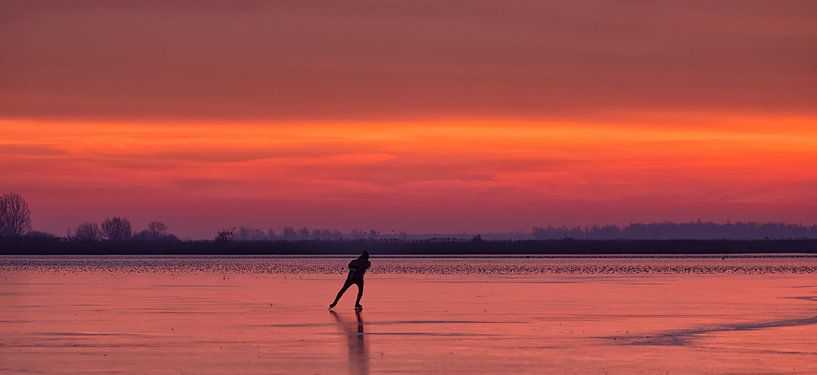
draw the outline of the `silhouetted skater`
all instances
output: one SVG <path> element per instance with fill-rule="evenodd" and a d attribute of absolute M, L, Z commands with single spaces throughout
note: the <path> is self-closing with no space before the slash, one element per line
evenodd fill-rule
<path fill-rule="evenodd" d="M 370 268 L 371 264 L 368 260 L 369 256 L 368 252 L 364 251 L 358 258 L 350 262 L 348 266 L 349 272 L 346 281 L 338 293 L 334 301 L 330 304 L 329 309 L 334 308 L 342 296 L 349 287 L 354 284 L 358 286 L 358 292 L 355 304 L 355 311 L 361 311 L 363 307 L 360 303 L 363 294 L 364 282 L 364 275 L 367 269 Z"/>

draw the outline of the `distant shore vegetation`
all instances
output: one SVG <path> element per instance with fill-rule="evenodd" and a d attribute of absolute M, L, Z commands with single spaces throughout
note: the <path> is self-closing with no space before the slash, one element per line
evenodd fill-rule
<path fill-rule="evenodd" d="M 236 252 L 244 254 L 307 253 L 334 253 L 353 252 L 365 249 L 378 250 L 394 253 L 520 253 L 594 253 L 701 252 L 739 252 L 743 249 L 749 252 L 812 252 L 817 250 L 817 225 L 777 223 L 735 222 L 719 223 L 699 221 L 691 222 L 634 223 L 624 226 L 613 225 L 582 227 L 551 226 L 534 228 L 528 233 L 490 234 L 412 234 L 396 231 L 384 233 L 374 229 L 345 232 L 334 229 L 317 229 L 286 227 L 279 232 L 246 226 L 228 228 L 218 231 L 210 240 L 182 240 L 160 221 L 152 221 L 144 228 L 135 229 L 125 216 L 113 216 L 98 222 L 80 223 L 61 236 L 31 229 L 31 209 L 19 193 L 0 194 L 0 253 L 10 254 L 25 253 L 157 253 L 209 253 L 218 254 Z M 758 241 L 766 245 L 752 245 Z"/>

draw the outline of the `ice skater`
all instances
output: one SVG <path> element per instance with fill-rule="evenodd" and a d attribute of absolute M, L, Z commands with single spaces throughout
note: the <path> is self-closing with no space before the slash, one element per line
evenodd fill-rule
<path fill-rule="evenodd" d="M 368 259 L 369 255 L 367 251 L 364 251 L 357 259 L 353 260 L 348 264 L 349 272 L 346 281 L 338 293 L 335 299 L 329 306 L 330 310 L 335 307 L 339 300 L 349 287 L 354 284 L 358 286 L 358 292 L 355 304 L 355 311 L 362 311 L 363 307 L 360 302 L 363 295 L 364 281 L 364 275 L 367 269 L 370 268 L 371 264 Z"/>

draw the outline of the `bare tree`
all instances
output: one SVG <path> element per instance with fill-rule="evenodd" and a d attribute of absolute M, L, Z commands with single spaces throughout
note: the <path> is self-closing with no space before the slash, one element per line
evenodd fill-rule
<path fill-rule="evenodd" d="M 298 239 L 301 240 L 308 240 L 311 238 L 311 234 L 308 228 L 304 227 L 298 231 Z"/>
<path fill-rule="evenodd" d="M 225 229 L 218 232 L 217 231 L 217 236 L 215 237 L 215 241 L 218 242 L 231 242 L 236 240 L 236 230 L 237 229 L 234 228 L 230 229 Z"/>
<path fill-rule="evenodd" d="M 240 226 L 236 235 L 236 239 L 239 241 L 249 241 L 250 239 L 250 234 L 251 228 L 245 226 Z"/>
<path fill-rule="evenodd" d="M 298 239 L 298 235 L 296 231 L 291 227 L 285 227 L 283 230 L 281 238 L 288 241 L 293 241 Z"/>
<path fill-rule="evenodd" d="M 267 237 L 265 233 L 261 230 L 254 227 L 250 233 L 250 240 L 253 241 L 266 241 Z"/>
<path fill-rule="evenodd" d="M 164 237 L 168 228 L 166 224 L 156 221 L 152 222 L 148 224 L 148 229 L 155 238 L 158 239 Z"/>
<path fill-rule="evenodd" d="M 130 240 L 132 236 L 131 224 L 126 218 L 120 217 L 111 217 L 102 222 L 101 228 L 103 234 L 106 239 L 114 241 L 123 241 Z"/>
<path fill-rule="evenodd" d="M 14 193 L 0 194 L 0 237 L 16 237 L 25 235 L 31 229 L 30 210 L 28 205 L 21 195 Z"/>
<path fill-rule="evenodd" d="M 179 239 L 176 236 L 167 232 L 168 226 L 158 221 L 154 221 L 148 224 L 147 228 L 134 234 L 133 239 L 141 241 L 174 241 Z"/>
<path fill-rule="evenodd" d="M 73 238 L 82 241 L 97 241 L 102 239 L 102 234 L 98 224 L 94 222 L 89 222 L 78 225 L 73 234 Z"/>

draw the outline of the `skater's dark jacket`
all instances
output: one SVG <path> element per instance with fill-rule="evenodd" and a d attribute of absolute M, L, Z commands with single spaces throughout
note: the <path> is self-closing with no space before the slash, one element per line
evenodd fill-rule
<path fill-rule="evenodd" d="M 368 260 L 368 257 L 361 257 L 350 262 L 348 266 L 349 270 L 348 279 L 358 280 L 362 280 L 365 273 L 368 268 L 370 268 L 371 264 Z"/>

